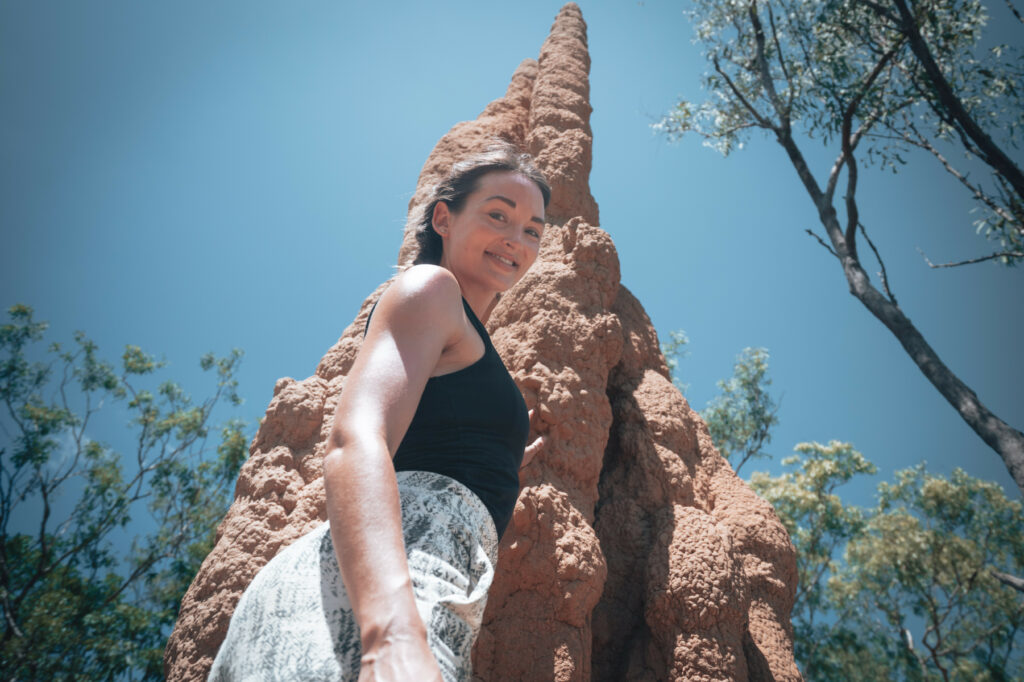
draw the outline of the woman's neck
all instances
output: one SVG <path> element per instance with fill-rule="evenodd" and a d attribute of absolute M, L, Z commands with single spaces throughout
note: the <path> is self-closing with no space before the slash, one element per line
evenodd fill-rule
<path fill-rule="evenodd" d="M 462 295 L 481 323 L 485 324 L 498 300 L 497 292 L 468 290 L 462 287 Z"/>
<path fill-rule="evenodd" d="M 495 290 L 472 285 L 474 283 L 464 281 L 454 269 L 446 261 L 443 255 L 439 265 L 453 273 L 460 287 L 461 294 L 480 321 L 485 324 L 499 297 L 499 293 Z"/>

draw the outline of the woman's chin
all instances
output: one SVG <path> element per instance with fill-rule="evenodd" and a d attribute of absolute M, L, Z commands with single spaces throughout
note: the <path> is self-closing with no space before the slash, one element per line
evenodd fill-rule
<path fill-rule="evenodd" d="M 496 293 L 499 295 L 505 293 L 513 288 L 521 281 L 522 277 L 521 276 L 513 279 L 504 281 L 499 287 L 496 287 Z"/>

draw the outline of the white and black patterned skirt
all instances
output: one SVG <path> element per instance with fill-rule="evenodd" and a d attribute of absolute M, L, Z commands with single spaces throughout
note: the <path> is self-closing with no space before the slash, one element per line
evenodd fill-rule
<path fill-rule="evenodd" d="M 357 680 L 361 653 L 359 631 L 340 574 L 327 522 L 288 546 L 261 569 L 240 598 L 208 679 L 212 682 L 270 680 Z M 418 611 L 426 624 L 429 643 L 446 681 L 471 679 L 470 651 L 478 633 L 497 556 L 497 537 L 493 521 L 482 501 L 466 487 L 446 476 L 425 472 L 398 472 L 397 477 L 401 503 L 403 534 Z"/>

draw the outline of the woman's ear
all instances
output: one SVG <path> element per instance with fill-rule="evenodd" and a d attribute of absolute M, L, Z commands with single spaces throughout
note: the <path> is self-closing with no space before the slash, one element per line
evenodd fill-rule
<path fill-rule="evenodd" d="M 447 236 L 450 222 L 451 213 L 447 204 L 442 201 L 438 201 L 434 208 L 431 221 L 434 231 L 439 234 L 442 238 Z"/>

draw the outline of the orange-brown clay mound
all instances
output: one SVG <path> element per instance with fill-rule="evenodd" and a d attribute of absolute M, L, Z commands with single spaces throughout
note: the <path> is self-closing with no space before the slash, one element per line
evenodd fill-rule
<path fill-rule="evenodd" d="M 424 166 L 409 209 L 412 217 L 433 185 L 453 161 L 501 136 L 530 150 L 554 188 L 540 258 L 526 278 L 502 298 L 487 324 L 495 345 L 530 405 L 538 410 L 547 446 L 521 474 L 522 491 L 501 546 L 497 571 L 474 656 L 474 675 L 481 680 L 798 680 L 789 621 L 796 583 L 795 557 L 789 538 L 770 506 L 752 493 L 714 449 L 705 425 L 670 381 L 654 329 L 638 301 L 620 283 L 617 253 L 608 234 L 598 227 L 598 208 L 587 186 L 592 157 L 586 27 L 576 4 L 563 6 L 536 62 L 527 59 L 517 69 L 505 96 L 489 105 L 476 120 L 457 124 L 438 144 Z M 234 502 L 218 530 L 218 541 L 184 598 L 165 656 L 167 677 L 173 680 L 204 680 L 239 597 L 257 571 L 282 548 L 326 519 L 321 467 L 325 440 L 346 375 L 357 353 L 366 316 L 386 284 L 368 296 L 357 317 L 307 380 L 281 379 L 239 478 Z M 398 263 L 407 263 L 412 245 L 408 228 Z"/>

